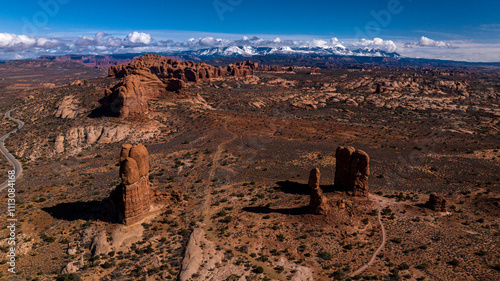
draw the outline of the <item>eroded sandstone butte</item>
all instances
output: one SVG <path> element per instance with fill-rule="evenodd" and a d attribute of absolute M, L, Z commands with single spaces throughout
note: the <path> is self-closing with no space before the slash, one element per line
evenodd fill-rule
<path fill-rule="evenodd" d="M 370 173 L 369 164 L 369 155 L 365 152 L 348 146 L 346 147 L 338 147 L 335 154 L 336 160 L 335 185 L 345 188 L 348 194 L 352 196 L 368 196 L 368 178 Z"/>
<path fill-rule="evenodd" d="M 209 65 L 203 62 L 196 63 L 192 61 L 180 61 L 157 55 L 148 54 L 134 60 L 127 65 L 121 65 L 111 66 L 108 71 L 108 77 L 123 79 L 113 87 L 105 91 L 105 96 L 102 101 L 102 108 L 106 115 L 116 116 L 124 118 L 129 117 L 140 117 L 148 114 L 148 108 L 147 104 L 149 99 L 168 96 L 187 97 L 183 90 L 187 87 L 187 83 L 195 83 L 212 79 L 224 77 L 227 75 L 241 77 L 254 74 L 254 69 L 259 65 L 248 62 L 232 64 L 225 69 Z"/>
<path fill-rule="evenodd" d="M 196 63 L 192 61 L 181 61 L 172 59 L 157 55 L 148 54 L 134 60 L 127 65 L 121 65 L 111 66 L 108 71 L 108 76 L 118 78 L 122 78 L 130 75 L 137 74 L 138 71 L 145 71 L 156 76 L 160 79 L 167 79 L 172 78 L 179 79 L 185 82 L 197 82 L 200 80 L 222 77 L 225 73 L 224 69 L 212 66 L 205 63 L 204 62 Z"/>
<path fill-rule="evenodd" d="M 150 211 L 154 201 L 158 199 L 159 194 L 156 190 L 152 189 L 149 180 L 149 154 L 145 146 L 141 144 L 134 145 L 126 144 L 122 146 L 120 157 L 120 172 L 121 184 L 114 189 L 110 196 L 111 201 L 119 208 L 119 218 L 123 223 L 127 225 L 135 223 L 144 218 Z"/>

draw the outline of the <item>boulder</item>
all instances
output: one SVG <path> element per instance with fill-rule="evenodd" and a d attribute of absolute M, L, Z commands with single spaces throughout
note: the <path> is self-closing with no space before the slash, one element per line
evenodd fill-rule
<path fill-rule="evenodd" d="M 139 177 L 148 176 L 149 172 L 149 154 L 145 146 L 141 144 L 138 144 L 133 146 L 130 150 L 129 157 L 133 158 L 137 163 L 139 170 Z"/>
<path fill-rule="evenodd" d="M 128 157 L 127 156 L 120 164 L 120 177 L 122 181 L 122 184 L 126 185 L 130 185 L 136 183 L 140 178 L 140 174 L 139 167 L 136 160 L 134 158 Z"/>
<path fill-rule="evenodd" d="M 131 144 L 126 144 L 122 145 L 122 148 L 120 156 L 120 163 L 124 160 L 129 157 L 130 153 L 130 148 L 131 150 L 132 146 Z"/>

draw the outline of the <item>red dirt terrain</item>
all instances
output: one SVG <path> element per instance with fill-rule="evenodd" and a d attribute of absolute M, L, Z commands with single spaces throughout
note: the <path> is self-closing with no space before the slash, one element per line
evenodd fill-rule
<path fill-rule="evenodd" d="M 295 66 L 293 62 L 284 68 L 255 67 L 243 77 L 232 76 L 230 71 L 195 81 L 155 74 L 156 85 L 143 78 L 135 89 L 162 89 L 143 101 L 141 114 L 125 116 L 102 114 L 109 90 L 126 80 L 127 76 L 106 77 L 107 72 L 73 66 L 62 75 L 58 71 L 61 62 L 19 62 L 0 65 L 5 73 L 23 72 L 1 81 L 2 112 L 18 107 L 11 115 L 25 122 L 25 126 L 6 141 L 6 145 L 24 166 L 23 176 L 16 181 L 18 230 L 16 278 L 30 280 L 50 280 L 77 276 L 83 280 L 468 280 L 498 280 L 500 276 L 500 136 L 500 80 L 498 70 L 366 67 L 357 69 L 320 69 Z M 122 225 L 116 213 L 118 207 L 108 197 L 121 183 L 120 173 L 122 144 L 144 144 L 149 154 L 149 176 L 140 179 L 167 197 L 165 205 L 146 208 L 138 222 Z M 349 158 L 353 179 L 363 190 L 354 192 L 346 186 L 334 185 L 337 166 L 336 149 L 342 147 L 353 147 L 367 155 Z M 14 89 L 30 75 L 40 77 L 35 83 L 54 83 L 51 87 L 32 84 L 25 90 Z M 163 89 L 166 79 L 180 79 L 185 84 L 181 92 Z M 1 179 L 6 181 L 9 164 L 5 159 L 0 166 Z M 311 185 L 315 202 L 323 206 L 316 212 L 311 212 Z M 10 277 L 6 260 L 0 266 L 4 278 Z M 4 119 L 2 133 L 16 126 Z M 320 174 L 309 180 L 312 168 L 319 168 Z M 432 205 L 426 204 L 432 193 L 439 195 Z M 3 250 L 8 250 L 5 238 L 0 244 Z M 387 236 L 383 245 L 382 224 Z M 1 233 L 6 238 L 9 230 L 4 228 Z M 365 270 L 356 271 L 371 261 Z"/>

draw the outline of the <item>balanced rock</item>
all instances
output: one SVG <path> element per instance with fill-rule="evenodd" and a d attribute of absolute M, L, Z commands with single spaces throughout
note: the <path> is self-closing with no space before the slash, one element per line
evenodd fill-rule
<path fill-rule="evenodd" d="M 368 196 L 368 178 L 370 174 L 369 165 L 369 157 L 366 152 L 347 146 L 349 147 L 338 147 L 335 154 L 336 160 L 335 185 L 345 188 L 348 194 L 352 196 Z"/>
<path fill-rule="evenodd" d="M 429 199 L 426 203 L 425 206 L 430 209 L 436 211 L 441 212 L 445 212 L 446 210 L 446 199 L 443 197 L 434 193 L 430 195 Z"/>
<path fill-rule="evenodd" d="M 327 198 L 324 196 L 320 187 L 320 172 L 318 168 L 314 168 L 316 169 L 311 170 L 309 178 L 308 184 L 311 189 L 310 204 L 310 211 L 314 214 L 323 215 L 327 214 L 329 209 L 328 202 Z"/>

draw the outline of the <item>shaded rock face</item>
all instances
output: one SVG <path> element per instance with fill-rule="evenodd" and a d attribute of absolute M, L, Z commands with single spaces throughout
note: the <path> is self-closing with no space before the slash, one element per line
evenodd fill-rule
<path fill-rule="evenodd" d="M 151 187 L 149 180 L 149 155 L 147 149 L 141 144 L 136 145 L 124 144 L 120 156 L 120 177 L 122 182 L 111 194 L 110 199 L 119 207 L 120 217 L 124 224 L 132 224 L 140 220 L 149 212 L 156 193 Z"/>
<path fill-rule="evenodd" d="M 318 168 L 314 168 L 310 173 L 309 180 L 308 184 L 311 189 L 310 204 L 310 211 L 314 214 L 323 215 L 327 214 L 329 210 L 328 201 L 326 197 L 324 196 L 320 187 L 320 172 Z"/>
<path fill-rule="evenodd" d="M 340 186 L 346 189 L 347 193 L 352 196 L 368 196 L 368 178 L 370 173 L 369 166 L 369 156 L 364 151 L 358 150 L 352 147 L 338 147 L 336 151 L 336 160 L 335 183 L 336 186 Z"/>
<path fill-rule="evenodd" d="M 429 199 L 426 203 L 425 206 L 430 209 L 436 211 L 441 212 L 445 212 L 446 210 L 446 199 L 443 197 L 434 193 L 430 195 Z"/>
<path fill-rule="evenodd" d="M 145 115 L 148 111 L 148 107 L 147 103 L 148 99 L 161 96 L 166 94 L 168 86 L 155 76 L 150 74 L 142 75 L 132 74 L 134 75 L 127 76 L 120 82 L 112 88 L 105 91 L 105 96 L 103 100 L 103 106 L 108 115 L 120 117 L 124 118 L 129 117 Z"/>

